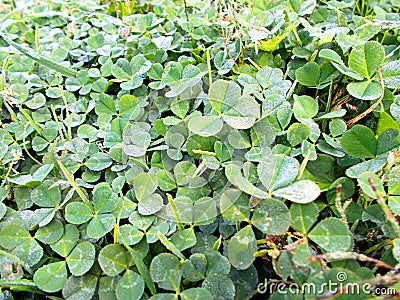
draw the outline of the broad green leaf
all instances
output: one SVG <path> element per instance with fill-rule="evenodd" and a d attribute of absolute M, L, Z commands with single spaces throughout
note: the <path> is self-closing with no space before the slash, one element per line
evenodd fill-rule
<path fill-rule="evenodd" d="M 290 208 L 290 213 L 292 218 L 292 222 L 291 226 L 296 230 L 306 234 L 318 218 L 319 210 L 317 205 L 313 202 L 305 204 L 293 203 Z"/>
<path fill-rule="evenodd" d="M 112 115 L 116 114 L 116 106 L 113 98 L 110 96 L 106 94 L 103 93 L 99 95 L 95 105 L 95 111 L 97 115 L 104 114 Z"/>
<path fill-rule="evenodd" d="M 256 238 L 250 224 L 236 233 L 230 240 L 228 244 L 228 254 L 229 260 L 234 267 L 241 270 L 246 269 L 252 264 L 255 259 L 254 254 L 257 250 Z M 256 227 L 258 226 L 254 224 Z"/>
<path fill-rule="evenodd" d="M 62 292 L 64 299 L 70 300 L 81 299 L 91 299 L 95 292 L 97 284 L 98 278 L 94 275 L 90 274 L 86 274 L 85 276 L 79 277 L 72 276 L 68 278 L 63 287 Z"/>
<path fill-rule="evenodd" d="M 90 270 L 90 269 L 94 263 L 95 257 L 95 247 L 90 242 L 84 241 L 76 246 L 68 256 L 66 260 L 69 269 L 71 273 L 75 276 L 81 276 Z"/>
<path fill-rule="evenodd" d="M 260 198 L 267 198 L 270 196 L 267 192 L 260 189 L 256 187 L 252 184 L 245 178 L 243 176 L 240 168 L 237 166 L 233 164 L 228 164 L 225 168 L 225 174 L 229 181 L 231 183 L 237 187 L 240 190 L 250 195 Z"/>
<path fill-rule="evenodd" d="M 176 188 L 176 185 L 174 177 L 171 173 L 167 171 L 162 169 L 162 170 L 157 171 L 156 176 L 157 174 L 159 186 L 162 191 L 170 191 Z"/>
<path fill-rule="evenodd" d="M 8 177 L 8 181 L 16 184 L 19 185 L 30 187 L 34 187 L 39 186 L 40 182 L 42 182 L 52 170 L 54 166 L 54 164 L 45 164 L 39 168 L 31 175 L 32 174 L 24 175 L 18 175 L 14 177 Z"/>
<path fill-rule="evenodd" d="M 340 142 L 345 152 L 350 155 L 359 158 L 371 158 L 375 157 L 376 151 L 377 142 L 372 130 L 365 126 L 361 125 L 355 125 L 349 130 L 345 132 L 340 140 Z"/>
<path fill-rule="evenodd" d="M 63 287 L 67 279 L 67 270 L 65 261 L 58 262 L 47 264 L 41 267 L 35 272 L 34 277 L 34 281 L 38 288 L 44 291 L 49 293 L 53 293 L 61 290 Z"/>
<path fill-rule="evenodd" d="M 194 116 L 192 117 L 191 117 L 188 123 L 188 127 L 190 131 L 198 135 L 203 136 L 213 136 L 220 132 L 223 126 L 223 123 L 221 119 L 217 116 Z"/>
<path fill-rule="evenodd" d="M 171 238 L 171 242 L 181 251 L 188 249 L 195 245 L 197 241 L 193 228 L 186 228 L 188 229 L 181 230 L 174 233 Z"/>
<path fill-rule="evenodd" d="M 40 241 L 47 244 L 52 244 L 58 241 L 62 236 L 64 232 L 64 227 L 62 223 L 58 220 L 54 220 L 51 222 L 44 227 L 40 227 L 35 234 L 35 238 Z"/>
<path fill-rule="evenodd" d="M 292 147 L 297 146 L 297 145 L 302 143 L 303 141 L 308 139 L 310 135 L 310 131 L 309 127 L 305 124 L 301 123 L 293 123 L 288 129 L 287 134 L 287 138 L 289 142 Z"/>
<path fill-rule="evenodd" d="M 0 245 L 4 248 L 10 250 L 14 248 L 19 244 L 21 244 L 27 241 L 32 238 L 28 231 L 25 229 L 15 224 L 11 223 L 2 228 L 2 229 L 0 233 Z"/>
<path fill-rule="evenodd" d="M 172 61 L 167 64 L 162 75 L 162 80 L 165 84 L 169 85 L 173 85 L 177 83 L 181 78 L 182 76 L 183 68 L 181 64 L 177 62 Z"/>
<path fill-rule="evenodd" d="M 98 152 L 93 155 L 85 162 L 85 166 L 91 170 L 94 171 L 99 171 L 103 170 L 107 168 L 112 165 L 112 160 L 107 153 Z"/>
<path fill-rule="evenodd" d="M 382 112 L 380 115 L 376 132 L 377 136 L 380 137 L 383 132 L 388 129 L 393 129 L 397 131 L 399 131 L 400 129 L 400 127 L 398 123 L 386 112 Z"/>
<path fill-rule="evenodd" d="M 330 61 L 334 67 L 342 73 L 354 79 L 358 80 L 362 80 L 364 77 L 356 73 L 350 68 L 346 67 L 341 57 L 334 51 L 330 49 L 322 49 L 319 54 L 319 57 L 324 59 Z"/>
<path fill-rule="evenodd" d="M 0 246 L 8 250 L 12 250 L 11 253 L 17 256 L 24 262 L 30 266 L 37 264 L 41 258 L 43 254 L 43 249 L 35 239 L 31 236 L 27 230 L 12 222 L 4 227 L 0 233 Z"/>
<path fill-rule="evenodd" d="M 377 175 L 371 172 L 364 172 L 359 176 L 357 180 L 364 194 L 373 199 L 377 199 L 377 197 L 375 193 L 370 184 L 369 179 L 371 179 L 372 183 L 375 187 L 376 188 L 376 192 L 382 197 L 386 196 L 385 190 L 381 181 Z"/>
<path fill-rule="evenodd" d="M 108 213 L 116 209 L 118 205 L 118 198 L 113 192 L 109 184 L 105 183 L 100 183 L 95 186 L 93 190 L 93 202 L 96 214 Z"/>
<path fill-rule="evenodd" d="M 118 276 L 109 277 L 111 276 L 104 276 L 106 277 L 101 277 L 99 281 L 99 292 L 98 292 L 100 300 L 117 300 L 116 296 L 115 291 L 117 283 L 120 277 Z"/>
<path fill-rule="evenodd" d="M 355 46 L 351 52 L 349 58 L 349 67 L 357 73 L 365 78 L 370 79 L 375 72 L 377 67 L 381 65 L 384 59 L 385 53 L 383 46 L 379 42 L 373 41 L 369 41 L 362 45 Z"/>
<path fill-rule="evenodd" d="M 93 218 L 89 223 L 87 229 L 87 233 L 90 238 L 98 239 L 102 237 L 112 230 L 113 229 L 116 222 L 116 218 L 114 215 L 110 214 L 103 214 L 97 215 L 97 214 L 93 216 Z"/>
<path fill-rule="evenodd" d="M 129 252 L 121 245 L 117 244 L 109 244 L 99 251 L 98 262 L 102 270 L 109 276 L 114 276 L 120 274 L 123 270 L 127 268 L 130 263 L 131 259 Z"/>
<path fill-rule="evenodd" d="M 180 295 L 181 299 L 184 300 L 212 300 L 213 298 L 211 294 L 207 289 L 203 288 L 189 288 L 191 289 L 184 290 Z"/>
<path fill-rule="evenodd" d="M 273 195 L 276 197 L 281 197 L 297 203 L 308 203 L 314 201 L 320 194 L 320 189 L 316 183 L 310 180 L 300 180 L 293 183 L 285 187 L 273 191 Z"/>
<path fill-rule="evenodd" d="M 385 155 L 381 155 L 375 159 L 371 159 L 357 164 L 347 169 L 345 173 L 348 177 L 353 178 L 358 178 L 358 176 L 364 172 L 370 171 L 371 172 L 375 173 L 382 169 L 386 164 L 387 160 L 387 156 Z"/>
<path fill-rule="evenodd" d="M 341 119 L 334 119 L 330 121 L 329 125 L 329 129 L 332 136 L 334 137 L 338 136 L 342 134 L 346 131 L 347 127 L 346 123 Z"/>
<path fill-rule="evenodd" d="M 64 233 L 60 240 L 54 244 L 50 245 L 51 249 L 61 256 L 63 257 L 67 257 L 68 255 L 75 246 L 77 242 L 79 239 L 79 232 L 77 228 L 73 225 L 67 223 L 64 227 Z"/>
<path fill-rule="evenodd" d="M 183 278 L 188 279 L 193 282 L 196 282 L 204 279 L 205 277 L 206 270 L 207 266 L 207 260 L 206 256 L 202 253 L 195 253 L 191 255 L 189 260 L 185 260 L 185 261 L 182 266 L 182 270 Z"/>
<path fill-rule="evenodd" d="M 330 252 L 339 251 L 347 251 L 351 248 L 352 244 L 352 235 L 348 227 L 344 222 L 339 219 L 331 217 L 332 218 L 327 218 L 318 223 L 310 232 L 308 235 L 308 237 L 326 251 Z"/>
<path fill-rule="evenodd" d="M 152 215 L 156 213 L 162 209 L 163 205 L 163 198 L 158 194 L 152 194 L 141 198 L 143 199 L 139 201 L 138 208 L 139 213 L 143 215 Z"/>
<path fill-rule="evenodd" d="M 293 96 L 294 100 L 293 111 L 296 118 L 298 119 L 302 119 L 313 118 L 318 112 L 318 102 L 314 99 L 308 96 L 299 96 L 295 95 Z"/>
<path fill-rule="evenodd" d="M 377 99 L 381 96 L 383 91 L 381 87 L 378 83 L 366 81 L 361 81 L 363 82 L 353 82 L 347 85 L 347 90 L 349 94 L 356 98 L 363 100 L 373 100 Z"/>
<path fill-rule="evenodd" d="M 218 274 L 212 274 L 205 279 L 202 284 L 202 287 L 208 290 L 211 294 L 214 300 L 215 299 L 233 300 L 235 296 L 235 288 L 234 284 L 230 278 L 224 275 Z"/>
<path fill-rule="evenodd" d="M 400 142 L 399 136 L 400 132 L 398 129 L 387 129 L 379 135 L 377 142 L 377 155 L 381 155 L 394 150 L 399 146 Z"/>
<path fill-rule="evenodd" d="M 92 218 L 94 213 L 86 204 L 79 202 L 71 202 L 66 206 L 65 211 L 65 216 L 66 220 L 70 223 L 79 225 L 88 221 Z"/>
<path fill-rule="evenodd" d="M 227 124 L 233 128 L 238 129 L 248 129 L 252 127 L 256 121 L 260 116 L 260 107 L 256 100 L 252 97 L 248 95 L 244 95 L 236 99 L 232 98 L 227 98 L 225 102 L 222 103 L 222 118 Z"/>
<path fill-rule="evenodd" d="M 266 155 L 263 153 L 262 157 L 258 166 L 258 173 L 260 180 L 267 189 L 271 191 L 284 187 L 288 185 L 294 181 L 297 177 L 300 166 L 299 162 L 295 159 L 281 154 L 275 155 L 271 153 L 270 155 Z"/>
<path fill-rule="evenodd" d="M 193 224 L 198 225 L 205 225 L 213 222 L 218 214 L 215 199 L 214 199 L 210 197 L 202 197 L 194 202 L 193 209 Z"/>
<path fill-rule="evenodd" d="M 285 233 L 288 229 L 290 225 L 291 221 L 291 216 L 289 211 L 285 204 L 281 201 L 274 199 L 262 199 L 259 203 L 255 208 L 251 221 L 253 225 L 264 233 L 268 235 L 281 235 Z"/>
<path fill-rule="evenodd" d="M 320 73 L 320 68 L 318 64 L 314 62 L 309 62 L 304 65 L 304 66 L 297 69 L 295 75 L 296 73 L 296 78 L 299 82 L 301 84 L 308 87 L 316 87 L 319 85 Z"/>
<path fill-rule="evenodd" d="M 182 273 L 181 267 L 179 261 L 177 257 L 171 254 L 167 253 L 162 253 L 153 258 L 150 267 L 150 272 L 152 280 L 157 283 L 159 287 L 165 290 L 170 290 L 175 291 L 179 289 Z"/>
<path fill-rule="evenodd" d="M 154 193 L 154 192 L 157 188 L 158 184 L 158 180 L 156 176 L 148 173 L 142 173 L 135 177 L 135 178 L 133 182 L 133 187 L 135 194 L 136 198 L 140 201 Z"/>
<path fill-rule="evenodd" d="M 130 270 L 127 270 L 124 275 L 120 279 L 116 287 L 116 295 L 117 299 L 122 300 L 129 299 L 136 300 L 140 299 L 143 294 L 144 290 L 144 282 L 142 278 L 137 273 Z"/>
<path fill-rule="evenodd" d="M 220 210 L 222 215 L 224 219 L 235 222 L 245 221 L 249 219 L 250 215 L 250 202 L 248 196 L 239 190 L 231 188 L 223 192 L 220 197 Z"/>
<path fill-rule="evenodd" d="M 384 81 L 385 87 L 393 89 L 399 89 L 400 87 L 400 60 L 396 60 L 388 63 L 382 66 L 381 69 L 382 74 Z"/>
<path fill-rule="evenodd" d="M 119 228 L 118 238 L 121 244 L 134 245 L 138 243 L 143 239 L 144 233 L 133 226 L 129 224 L 125 224 L 120 227 Z"/>
<path fill-rule="evenodd" d="M 213 83 L 210 87 L 208 95 L 211 105 L 220 115 L 222 112 L 223 103 L 229 103 L 229 101 L 236 101 L 241 95 L 241 91 L 240 87 L 236 83 L 224 80 L 218 80 Z"/>
<path fill-rule="evenodd" d="M 55 186 L 51 187 L 51 182 L 46 182 L 46 180 L 43 184 L 37 187 L 32 191 L 31 196 L 32 201 L 37 205 L 41 207 L 55 207 L 59 205 L 61 201 L 61 194 L 59 186 Z"/>
<path fill-rule="evenodd" d="M 212 274 L 223 274 L 228 275 L 231 269 L 231 265 L 229 262 L 228 258 L 217 251 L 215 250 L 207 250 L 203 252 L 206 256 L 207 262 L 207 266 L 206 275 L 208 276 Z"/>

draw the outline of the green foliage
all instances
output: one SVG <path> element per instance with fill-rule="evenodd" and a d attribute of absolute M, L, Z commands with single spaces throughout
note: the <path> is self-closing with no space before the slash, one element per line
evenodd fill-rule
<path fill-rule="evenodd" d="M 71 1 L 48 2 L 5 1 L 0 12 L 0 263 L 0 298 L 55 299 L 250 299 L 254 296 L 273 299 L 328 298 L 334 294 L 326 289 L 329 283 L 370 284 L 370 295 L 335 292 L 339 299 L 366 299 L 376 292 L 375 287 L 398 288 L 400 253 L 400 94 L 399 4 L 395 1 L 318 1 L 313 0 L 243 1 Z M 287 285 L 285 289 L 262 294 L 262 283 L 272 283 L 271 278 Z M 294 293 L 289 287 L 314 283 L 316 290 Z"/>

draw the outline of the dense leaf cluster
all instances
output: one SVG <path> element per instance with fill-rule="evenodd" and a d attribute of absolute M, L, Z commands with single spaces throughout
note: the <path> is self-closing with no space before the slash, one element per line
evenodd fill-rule
<path fill-rule="evenodd" d="M 370 289 L 358 291 L 336 290 L 339 299 L 368 299 L 382 287 L 393 294 L 399 286 L 400 230 L 397 217 L 400 213 L 400 6 L 396 0 L 376 1 L 257 0 L 251 1 L 79 1 L 32 2 L 3 4 L 0 14 L 0 92 L 1 106 L 0 149 L 0 298 L 40 297 L 44 295 L 69 299 L 247 299 L 258 296 L 274 299 L 310 299 L 331 293 L 327 282 L 369 284 Z M 313 283 L 317 289 L 295 292 L 288 288 L 262 294 L 270 280 L 295 284 Z"/>

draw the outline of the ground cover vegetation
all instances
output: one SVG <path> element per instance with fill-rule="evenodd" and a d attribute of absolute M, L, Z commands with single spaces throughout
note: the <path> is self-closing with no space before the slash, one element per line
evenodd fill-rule
<path fill-rule="evenodd" d="M 203 299 L 314 299 L 318 297 L 344 299 L 388 298 L 399 292 L 400 230 L 398 219 L 400 212 L 400 35 L 399 2 L 395 0 L 292 0 L 80 1 L 76 0 L 26 1 L 3 1 L 0 5 L 0 96 L 1 106 L 0 147 L 0 299 Z M 304 282 L 318 287 L 293 293 L 293 283 L 300 288 Z M 368 285 L 369 289 L 351 290 L 345 284 Z M 277 283 L 287 284 L 282 290 L 267 289 Z M 329 291 L 327 283 L 336 283 L 338 288 Z"/>

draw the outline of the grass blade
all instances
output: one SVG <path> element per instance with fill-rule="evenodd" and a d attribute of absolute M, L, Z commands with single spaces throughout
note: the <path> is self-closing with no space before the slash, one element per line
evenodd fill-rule
<path fill-rule="evenodd" d="M 12 46 L 20 52 L 28 57 L 41 64 L 68 77 L 74 77 L 77 73 L 77 71 L 54 62 L 50 60 L 39 54 L 34 53 L 32 50 L 16 43 L 6 36 L 4 33 L 0 32 L 0 36 L 10 45 Z"/>

